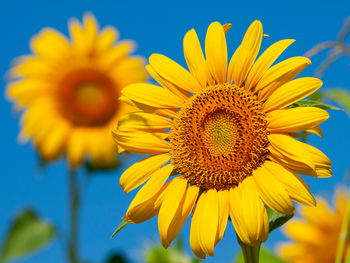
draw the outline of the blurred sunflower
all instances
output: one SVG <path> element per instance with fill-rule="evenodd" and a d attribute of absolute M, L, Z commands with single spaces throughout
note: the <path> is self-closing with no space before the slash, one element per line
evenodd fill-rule
<path fill-rule="evenodd" d="M 205 59 L 195 30 L 190 30 L 184 37 L 184 54 L 190 72 L 161 54 L 152 54 L 146 67 L 150 75 L 164 87 L 148 84 L 132 84 L 123 89 L 121 99 L 136 108 L 135 112 L 122 116 L 113 134 L 121 150 L 151 155 L 128 168 L 121 176 L 120 183 L 126 193 L 145 183 L 131 203 L 124 218 L 129 223 L 140 223 L 158 214 L 158 224 L 162 245 L 167 248 L 177 235 L 193 209 L 190 237 L 192 251 L 200 258 L 213 254 L 215 245 L 219 242 L 224 234 L 229 214 L 238 236 L 244 243 L 253 246 L 267 239 L 269 229 L 265 204 L 277 211 L 288 215 L 295 212 L 292 200 L 307 205 L 315 205 L 315 201 L 306 184 L 296 173 L 319 177 L 331 176 L 331 162 L 321 151 L 294 138 L 299 135 L 298 131 L 307 131 L 321 135 L 319 125 L 329 117 L 326 111 L 313 107 L 293 107 L 294 103 L 315 92 L 323 84 L 319 79 L 307 77 L 293 80 L 311 61 L 304 57 L 293 57 L 270 67 L 278 57 L 294 40 L 283 40 L 271 45 L 255 62 L 263 37 L 262 23 L 255 21 L 248 29 L 241 44 L 233 55 L 228 66 L 225 32 L 230 28 L 215 21 L 209 26 L 205 41 Z M 166 182 L 171 175 L 176 177 Z"/>
<path fill-rule="evenodd" d="M 332 263 L 336 262 L 336 257 L 339 238 L 341 233 L 342 224 L 345 217 L 347 202 L 347 196 L 345 191 L 337 191 L 334 201 L 334 209 L 330 209 L 329 204 L 323 199 L 319 197 L 317 207 L 310 207 L 302 209 L 301 213 L 302 219 L 294 220 L 286 225 L 286 234 L 295 241 L 280 246 L 280 255 L 291 262 L 326 263 Z M 349 236 L 345 242 L 344 254 L 341 262 L 345 262 L 346 253 L 349 249 L 350 241 Z M 350 224 L 348 227 L 348 234 L 350 231 Z"/>
<path fill-rule="evenodd" d="M 10 100 L 14 101 L 17 107 L 25 111 L 21 121 L 22 127 L 20 138 L 24 140 L 32 139 L 42 158 L 47 161 L 55 160 L 66 153 L 71 167 L 75 167 L 81 164 L 86 156 L 93 165 L 107 167 L 114 166 L 116 162 L 116 146 L 110 134 L 111 124 L 116 122 L 120 115 L 127 112 L 129 107 L 117 100 L 123 87 L 134 82 L 143 82 L 146 78 L 143 59 L 128 55 L 134 50 L 134 43 L 130 41 L 124 41 L 117 43 L 118 33 L 114 27 L 107 27 L 100 31 L 93 15 L 85 14 L 82 25 L 75 19 L 69 22 L 70 40 L 52 28 L 45 28 L 36 36 L 31 41 L 32 54 L 18 58 L 10 72 L 11 81 L 8 86 L 7 93 Z"/>

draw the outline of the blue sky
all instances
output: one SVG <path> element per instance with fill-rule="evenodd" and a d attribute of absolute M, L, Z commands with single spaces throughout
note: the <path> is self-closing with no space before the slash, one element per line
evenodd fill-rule
<path fill-rule="evenodd" d="M 67 20 L 73 16 L 81 19 L 86 10 L 94 13 L 101 26 L 112 25 L 118 28 L 122 39 L 133 39 L 139 44 L 136 53 L 147 58 L 153 53 L 161 53 L 184 65 L 182 46 L 183 37 L 188 30 L 195 28 L 203 44 L 206 30 L 211 21 L 233 24 L 228 37 L 229 57 L 241 40 L 245 31 L 251 22 L 257 19 L 262 21 L 265 33 L 269 34 L 271 38 L 264 38 L 263 48 L 283 38 L 292 38 L 297 40 L 284 54 L 280 59 L 303 54 L 317 43 L 331 39 L 335 39 L 344 19 L 349 15 L 350 5 L 349 1 L 268 1 L 154 1 L 70 1 L 66 0 L 56 1 L 33 0 L 29 1 L 3 0 L 0 4 L 0 28 L 1 32 L 0 51 L 0 68 L 2 96 L 0 100 L 1 124 L 1 153 L 0 214 L 0 240 L 4 233 L 12 217 L 22 208 L 26 206 L 35 207 L 39 214 L 57 224 L 63 231 L 67 233 L 68 207 L 66 162 L 60 161 L 40 170 L 37 156 L 31 144 L 20 145 L 17 141 L 17 135 L 19 131 L 19 114 L 12 110 L 12 106 L 4 97 L 6 83 L 5 75 L 13 59 L 17 56 L 29 53 L 29 39 L 44 27 L 51 26 L 67 35 Z M 134 161 L 135 157 L 123 156 L 124 163 L 119 169 L 109 173 L 99 173 L 89 179 L 86 185 L 81 217 L 81 254 L 83 259 L 89 259 L 98 262 L 104 259 L 110 252 L 123 250 L 133 262 L 140 262 L 142 250 L 147 243 L 159 241 L 156 218 L 140 225 L 129 225 L 113 240 L 109 239 L 135 193 L 124 195 L 118 183 L 118 176 Z M 329 156 L 333 163 L 334 176 L 329 179 L 306 178 L 313 193 L 331 197 L 335 186 L 341 183 L 348 167 L 350 142 L 348 135 L 350 128 L 349 117 L 342 111 L 333 111 L 328 121 L 322 125 L 325 138 L 311 137 L 309 142 L 322 150 Z M 323 78 L 325 88 L 342 86 L 350 90 L 349 59 L 342 58 L 327 71 Z M 233 229 L 230 223 L 224 238 L 215 249 L 215 258 L 210 258 L 205 262 L 230 262 L 238 248 Z M 55 262 L 65 262 L 61 241 L 57 240 L 41 252 L 18 261 L 26 263 Z M 325 56 L 325 51 L 312 59 L 313 64 L 303 72 L 302 76 L 311 76 Z M 270 236 L 267 246 L 274 248 L 276 243 L 284 239 L 279 230 Z M 189 225 L 188 221 L 181 233 L 189 253 Z"/>

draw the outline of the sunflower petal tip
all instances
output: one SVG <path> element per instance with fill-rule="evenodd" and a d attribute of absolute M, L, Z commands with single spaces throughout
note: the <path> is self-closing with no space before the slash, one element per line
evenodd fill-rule
<path fill-rule="evenodd" d="M 232 24 L 230 23 L 225 23 L 223 26 L 223 28 L 226 35 L 232 26 Z"/>
<path fill-rule="evenodd" d="M 262 24 L 260 20 L 255 20 L 252 24 L 252 25 L 257 26 L 262 28 Z"/>

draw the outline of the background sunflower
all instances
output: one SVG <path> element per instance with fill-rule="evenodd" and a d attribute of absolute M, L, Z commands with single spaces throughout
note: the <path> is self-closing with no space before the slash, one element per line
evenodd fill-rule
<path fill-rule="evenodd" d="M 298 218 L 289 223 L 284 227 L 285 233 L 291 240 L 290 243 L 280 244 L 279 249 L 280 256 L 291 262 L 329 263 L 339 260 L 343 263 L 349 254 L 350 238 L 345 232 L 350 233 L 350 226 L 347 215 L 350 211 L 350 207 L 347 190 L 343 189 L 337 189 L 333 198 L 333 202 L 327 201 L 323 198 L 319 197 L 317 207 L 301 209 Z M 344 246 L 343 252 L 338 257 L 338 252 L 339 246 Z"/>
<path fill-rule="evenodd" d="M 100 30 L 93 14 L 85 14 L 82 25 L 77 19 L 72 19 L 69 23 L 70 36 L 67 38 L 59 32 L 51 28 L 43 28 L 39 34 L 31 39 L 31 46 L 32 54 L 17 58 L 9 74 L 12 80 L 9 84 L 7 92 L 9 99 L 13 101 L 18 108 L 25 110 L 21 120 L 22 131 L 20 135 L 21 140 L 33 139 L 34 144 L 44 161 L 52 161 L 66 153 L 71 167 L 76 167 L 82 163 L 86 157 L 94 166 L 111 167 L 116 165 L 116 146 L 111 139 L 110 130 L 113 123 L 117 121 L 122 114 L 127 112 L 128 106 L 118 100 L 122 88 L 129 84 L 146 79 L 146 74 L 143 68 L 143 59 L 135 56 L 130 56 L 135 44 L 131 41 L 118 41 L 119 34 L 115 28 L 107 27 Z"/>

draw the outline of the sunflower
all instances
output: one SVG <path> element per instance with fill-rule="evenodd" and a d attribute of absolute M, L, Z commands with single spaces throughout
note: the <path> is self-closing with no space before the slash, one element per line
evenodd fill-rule
<path fill-rule="evenodd" d="M 332 263 L 336 262 L 336 257 L 339 238 L 341 233 L 342 224 L 345 217 L 347 202 L 347 196 L 345 191 L 338 190 L 334 199 L 334 209 L 330 209 L 329 205 L 324 199 L 320 198 L 316 207 L 309 207 L 302 209 L 301 213 L 302 219 L 296 220 L 287 224 L 285 229 L 287 235 L 295 241 L 293 242 L 281 245 L 280 249 L 280 253 L 282 257 L 292 262 L 325 263 Z M 350 245 L 349 236 L 345 242 L 343 258 L 341 262 L 345 262 L 345 257 Z M 348 226 L 348 234 L 350 231 L 350 226 Z"/>
<path fill-rule="evenodd" d="M 193 211 L 190 234 L 190 243 L 194 254 L 201 258 L 214 253 L 214 246 L 223 238 L 229 215 L 239 238 L 252 247 L 266 240 L 269 232 L 268 220 L 265 204 L 276 211 L 290 215 L 296 211 L 291 200 L 310 206 L 315 205 L 315 201 L 307 185 L 297 174 L 304 174 L 316 177 L 331 177 L 331 162 L 321 151 L 294 138 L 300 135 L 299 131 L 306 131 L 322 135 L 319 125 L 329 117 L 326 111 L 313 107 L 294 107 L 294 103 L 316 91 L 323 84 L 319 79 L 308 77 L 293 80 L 311 61 L 306 57 L 293 57 L 270 67 L 278 57 L 293 41 L 289 39 L 280 41 L 272 45 L 256 60 L 263 36 L 262 23 L 255 20 L 248 29 L 240 45 L 228 63 L 225 33 L 229 28 L 228 24 L 212 23 L 207 30 L 204 56 L 195 30 L 190 30 L 184 37 L 184 54 L 189 71 L 170 59 L 160 54 L 152 54 L 146 67 L 150 74 L 162 87 L 150 84 L 132 84 L 123 89 L 121 100 L 133 105 L 136 111 L 122 116 L 113 134 L 121 150 L 150 155 L 131 166 L 121 175 L 120 184 L 126 193 L 145 183 L 131 203 L 123 219 L 130 223 L 140 223 L 158 214 L 158 226 L 163 247 L 168 247 L 179 232 L 189 215 Z"/>
<path fill-rule="evenodd" d="M 53 161 L 66 153 L 71 167 L 78 167 L 86 158 L 95 166 L 112 166 L 116 164 L 116 146 L 110 134 L 111 125 L 116 122 L 120 115 L 128 112 L 128 107 L 117 100 L 123 87 L 134 82 L 143 82 L 146 77 L 143 60 L 138 57 L 128 55 L 133 51 L 134 43 L 130 41 L 123 41 L 116 43 L 119 34 L 114 27 L 107 27 L 100 31 L 93 15 L 85 14 L 82 25 L 75 19 L 69 22 L 70 40 L 52 28 L 45 28 L 36 36 L 31 41 L 32 54 L 18 58 L 10 72 L 11 81 L 8 87 L 7 94 L 10 100 L 14 101 L 17 107 L 25 111 L 21 120 L 22 128 L 20 139 L 25 140 L 32 139 L 42 158 L 47 161 Z"/>

